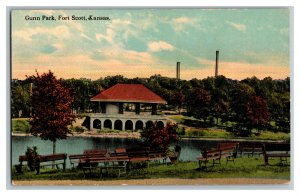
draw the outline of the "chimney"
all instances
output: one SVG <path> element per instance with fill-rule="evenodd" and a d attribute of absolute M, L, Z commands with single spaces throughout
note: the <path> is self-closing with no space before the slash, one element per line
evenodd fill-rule
<path fill-rule="evenodd" d="M 215 72 L 215 77 L 219 76 L 218 75 L 218 70 L 219 56 L 219 51 L 216 51 L 216 59 Z"/>
<path fill-rule="evenodd" d="M 180 62 L 177 62 L 176 71 L 176 78 L 179 79 L 180 79 Z"/>

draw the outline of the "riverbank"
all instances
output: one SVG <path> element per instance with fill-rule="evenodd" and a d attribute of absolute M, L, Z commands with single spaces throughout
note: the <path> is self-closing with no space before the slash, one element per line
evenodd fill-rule
<path fill-rule="evenodd" d="M 110 133 L 106 133 L 88 132 L 82 132 L 84 133 L 80 133 L 68 134 L 68 137 L 95 138 L 123 138 L 136 139 L 140 139 L 140 133 L 138 132 L 126 132 Z M 262 139 L 252 138 L 254 139 L 248 138 L 212 138 L 200 137 L 196 138 L 190 137 L 182 137 L 181 140 L 201 140 L 210 141 L 229 142 L 243 142 L 247 141 L 266 142 L 286 142 L 286 140 Z M 19 137 L 26 136 L 32 136 L 31 134 L 25 133 L 12 133 L 12 136 L 21 136 Z"/>
<path fill-rule="evenodd" d="M 289 184 L 290 182 L 289 180 L 279 179 L 271 179 L 265 178 L 267 179 L 255 178 L 213 178 L 205 179 L 201 178 L 195 179 L 188 179 L 166 178 L 160 178 L 158 179 L 145 179 L 123 180 L 107 180 L 103 181 L 95 180 L 13 180 L 11 185 L 18 186 L 101 186 L 105 185 L 114 186 L 122 186 L 145 185 L 153 185 L 157 186 L 168 185 L 249 185 L 253 184 L 262 185 L 275 184 L 273 185 L 284 184 Z"/>
<path fill-rule="evenodd" d="M 139 139 L 140 137 L 140 133 L 136 132 L 126 132 L 110 133 L 106 133 L 88 132 L 84 132 L 82 133 L 78 133 L 68 134 L 68 137 L 77 137 L 94 138 L 122 138 Z M 12 133 L 12 136 L 32 136 L 31 134 L 25 133 Z"/>
<path fill-rule="evenodd" d="M 290 133 L 264 131 L 260 134 L 253 134 L 248 137 L 240 137 L 233 134 L 222 129 L 212 128 L 202 128 L 190 127 L 179 123 L 179 128 L 178 133 L 182 139 L 197 140 L 208 140 L 231 141 L 246 141 L 250 140 L 257 141 L 286 141 L 290 140 Z M 74 137 L 78 137 L 113 138 L 133 138 L 137 139 L 140 138 L 140 133 L 137 131 L 126 131 L 112 130 L 108 129 L 97 131 L 90 131 L 81 125 L 84 119 L 78 119 L 74 122 L 72 130 L 73 134 L 67 136 Z M 12 136 L 29 136 L 28 132 L 30 128 L 29 119 L 18 118 L 16 119 L 12 119 Z M 183 126 L 185 131 L 183 133 Z"/>

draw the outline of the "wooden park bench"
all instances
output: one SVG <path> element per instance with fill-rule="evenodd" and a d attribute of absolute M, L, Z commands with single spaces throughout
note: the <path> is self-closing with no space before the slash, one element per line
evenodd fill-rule
<path fill-rule="evenodd" d="M 147 148 L 140 148 L 138 149 L 126 149 L 126 153 L 128 154 L 129 160 L 129 169 L 132 169 L 134 165 L 142 163 L 146 163 L 146 167 L 149 167 L 149 160 L 150 162 L 149 151 L 151 149 Z"/>
<path fill-rule="evenodd" d="M 237 154 L 238 143 L 218 143 L 217 145 L 217 149 L 220 150 L 220 155 L 222 159 L 222 157 L 226 158 L 226 164 L 230 161 L 234 163 L 234 158 L 236 158 Z"/>
<path fill-rule="evenodd" d="M 58 165 L 62 165 L 63 169 L 64 172 L 66 168 L 66 164 L 67 154 L 62 153 L 60 154 L 40 155 L 37 158 L 34 167 L 37 171 L 37 174 L 41 173 L 40 172 L 40 168 L 42 168 L 48 166 L 56 166 L 57 169 L 59 169 Z M 19 159 L 20 165 L 19 163 L 20 171 L 21 173 L 22 171 L 23 162 L 28 162 L 28 159 L 26 155 L 21 155 L 20 157 L 19 155 Z"/>
<path fill-rule="evenodd" d="M 116 152 L 110 153 L 109 151 L 105 150 L 85 150 L 83 154 L 80 154 L 70 155 L 69 158 L 74 169 L 74 164 L 78 162 L 78 167 L 83 170 L 84 176 L 85 177 L 86 176 L 86 172 L 84 171 L 88 170 L 90 175 L 92 172 L 92 170 L 99 170 L 100 175 L 102 178 L 104 172 L 108 175 L 110 171 L 116 170 L 118 173 L 118 177 L 122 174 L 126 173 L 126 169 L 127 163 L 129 160 L 128 155 L 123 153 L 114 153 Z"/>
<path fill-rule="evenodd" d="M 164 150 L 150 150 L 148 154 L 149 157 L 149 161 L 163 161 L 161 162 L 166 163 L 167 155 L 166 151 Z"/>
<path fill-rule="evenodd" d="M 72 168 L 75 168 L 75 164 L 77 164 L 78 167 L 84 167 L 86 165 L 87 161 L 87 159 L 93 157 L 97 157 L 99 158 L 107 156 L 108 152 L 109 154 L 108 150 L 104 149 L 89 149 L 91 150 L 86 150 L 82 153 L 84 154 L 77 154 L 69 155 L 70 165 L 71 163 Z M 87 165 L 90 167 L 90 164 Z"/>
<path fill-rule="evenodd" d="M 266 143 L 264 144 L 263 145 L 264 165 L 270 165 L 269 162 L 269 158 L 279 158 L 280 160 L 280 165 L 289 165 L 288 162 L 288 158 L 290 158 L 290 144 L 288 143 Z"/>
<path fill-rule="evenodd" d="M 201 157 L 197 157 L 197 159 L 199 163 L 199 168 L 201 168 L 203 162 L 204 163 L 206 168 L 207 163 L 210 161 L 214 162 L 213 163 L 213 167 L 216 164 L 221 164 L 220 159 L 221 161 L 221 151 L 217 149 L 214 149 L 210 150 L 205 150 L 202 152 L 202 156 Z"/>
<path fill-rule="evenodd" d="M 240 143 L 239 146 L 239 151 L 241 156 L 246 155 L 249 157 L 251 156 L 254 157 L 256 155 L 261 156 L 259 155 L 263 154 L 263 145 L 260 143 Z"/>

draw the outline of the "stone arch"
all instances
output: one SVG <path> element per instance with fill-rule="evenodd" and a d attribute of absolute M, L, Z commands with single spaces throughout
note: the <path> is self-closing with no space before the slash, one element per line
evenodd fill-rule
<path fill-rule="evenodd" d="M 112 129 L 112 121 L 110 119 L 106 119 L 103 124 L 104 124 L 103 127 L 106 128 Z"/>
<path fill-rule="evenodd" d="M 164 123 L 161 121 L 157 121 L 157 126 L 159 129 L 163 129 L 164 127 Z"/>
<path fill-rule="evenodd" d="M 154 123 L 151 121 L 147 121 L 146 124 L 146 128 L 150 128 L 153 127 Z"/>
<path fill-rule="evenodd" d="M 133 130 L 133 122 L 131 120 L 127 120 L 125 123 L 125 130 Z"/>
<path fill-rule="evenodd" d="M 101 121 L 99 119 L 95 119 L 93 122 L 93 124 L 92 128 L 99 129 L 101 129 Z"/>
<path fill-rule="evenodd" d="M 114 123 L 114 129 L 117 130 L 122 130 L 122 126 L 123 124 L 121 120 L 116 120 Z"/>
<path fill-rule="evenodd" d="M 141 131 L 143 129 L 144 125 L 143 121 L 139 120 L 136 122 L 136 124 L 135 129 L 138 130 L 140 129 Z"/>

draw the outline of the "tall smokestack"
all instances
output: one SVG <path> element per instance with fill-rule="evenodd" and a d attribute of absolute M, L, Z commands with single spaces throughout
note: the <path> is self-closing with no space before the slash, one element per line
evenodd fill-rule
<path fill-rule="evenodd" d="M 219 56 L 219 51 L 216 51 L 216 59 L 215 72 L 215 77 L 219 76 L 218 75 L 218 70 Z"/>
<path fill-rule="evenodd" d="M 176 78 L 179 79 L 180 79 L 180 62 L 177 62 L 176 71 Z"/>

